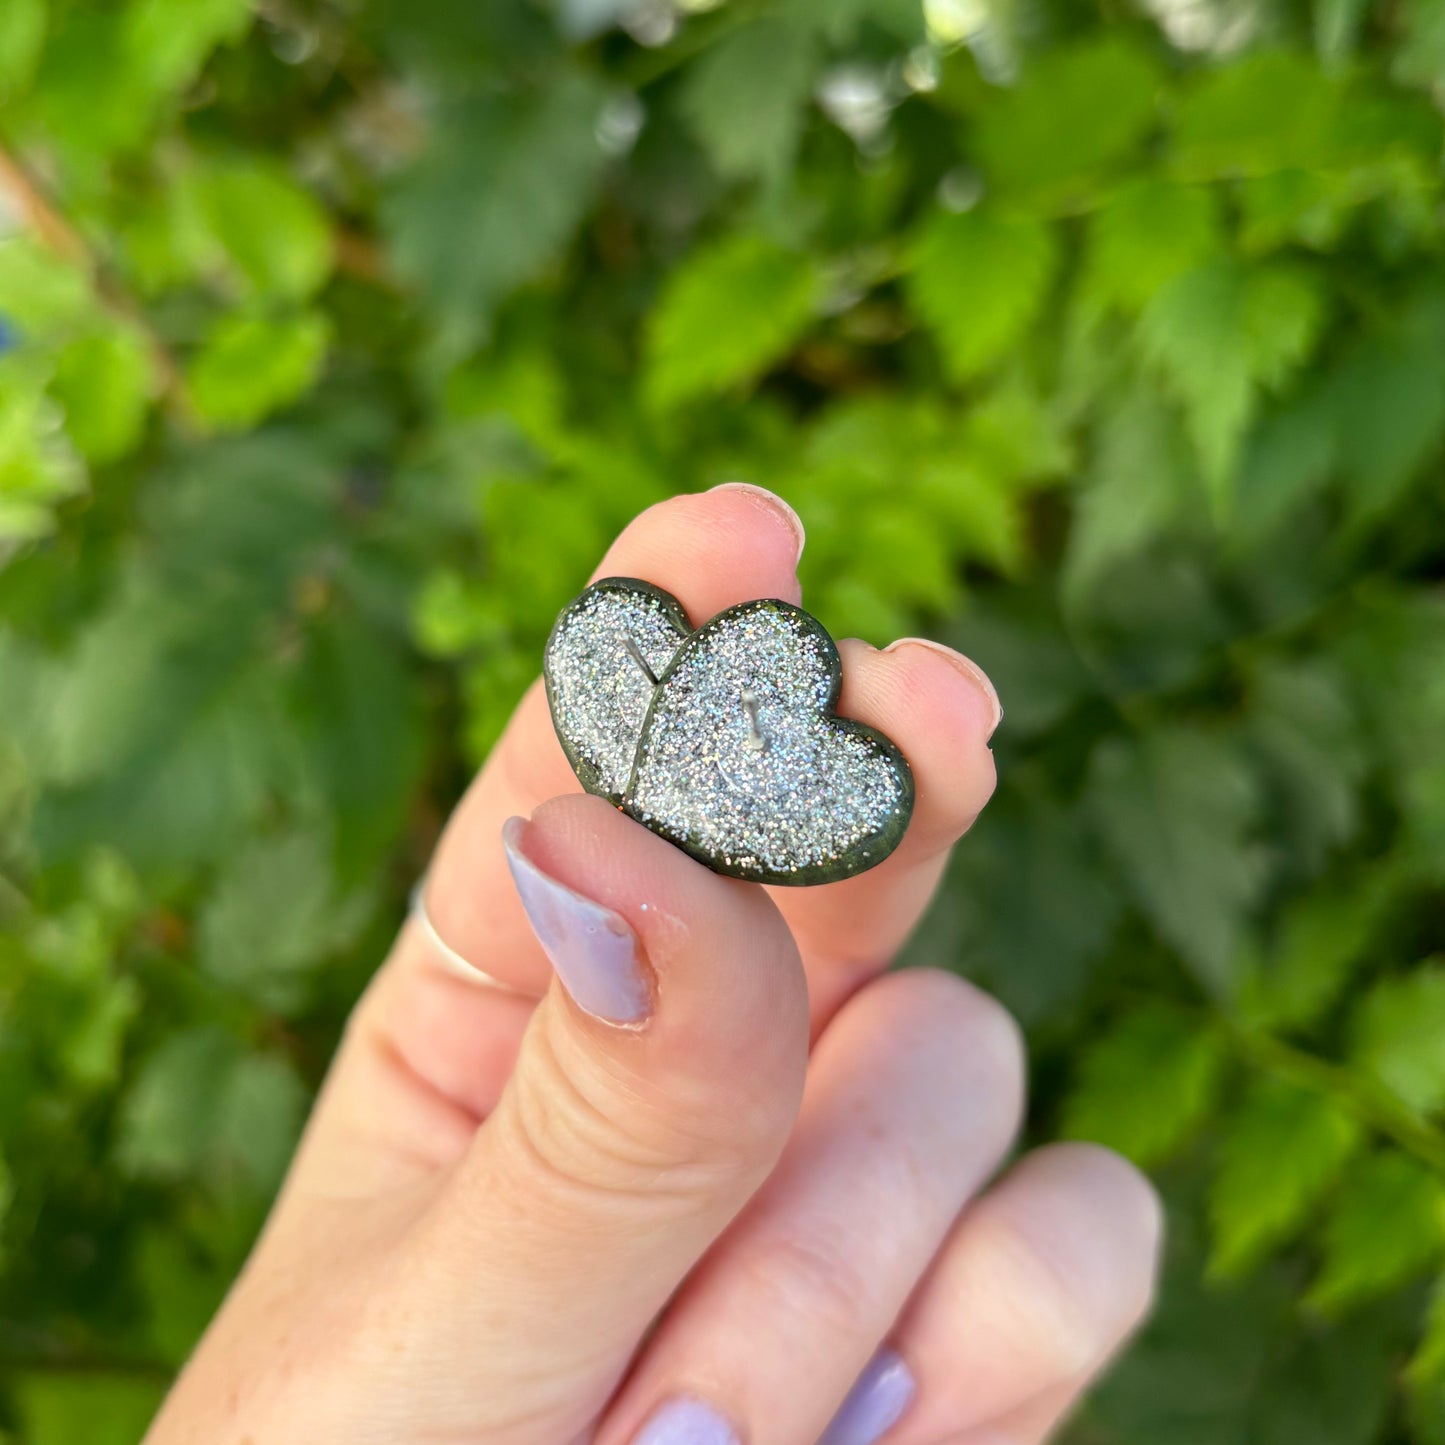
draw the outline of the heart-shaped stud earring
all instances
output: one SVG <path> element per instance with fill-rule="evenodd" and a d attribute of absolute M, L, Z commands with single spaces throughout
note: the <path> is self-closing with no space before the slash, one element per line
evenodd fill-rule
<path fill-rule="evenodd" d="M 712 868 L 725 875 L 772 884 L 797 885 L 837 881 L 873 867 L 893 851 L 906 829 L 914 798 L 911 770 L 895 744 L 871 727 L 835 714 L 842 669 L 834 641 L 815 617 L 779 599 L 744 603 L 724 611 L 694 632 L 675 597 L 642 581 L 615 578 L 599 581 L 563 610 L 549 640 L 543 669 L 555 728 L 581 783 Z"/>

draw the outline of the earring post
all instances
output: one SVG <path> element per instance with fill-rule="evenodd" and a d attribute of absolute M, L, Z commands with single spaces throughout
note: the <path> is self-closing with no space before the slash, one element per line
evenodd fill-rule
<path fill-rule="evenodd" d="M 767 739 L 761 729 L 759 721 L 760 711 L 760 701 L 754 689 L 743 687 L 741 694 L 741 703 L 749 725 L 749 735 L 745 744 L 751 751 L 762 752 L 767 748 Z"/>
<path fill-rule="evenodd" d="M 659 679 L 648 663 L 636 641 L 629 635 L 623 635 L 623 646 L 628 654 L 638 665 L 654 687 L 658 685 Z"/>

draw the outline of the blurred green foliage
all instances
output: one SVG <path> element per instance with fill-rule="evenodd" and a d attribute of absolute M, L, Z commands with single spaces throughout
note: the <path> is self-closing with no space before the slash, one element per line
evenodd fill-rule
<path fill-rule="evenodd" d="M 1445 1436 L 1445 1075 L 1445 601 L 1445 215 L 1441 179 L 1445 28 L 1439 0 L 552 0 L 2 0 L 0 50 L 0 1438 L 42 1445 L 133 1441 L 256 1231 L 347 1009 L 381 951 L 443 815 L 535 669 L 547 626 L 621 524 L 655 498 L 741 476 L 778 487 L 806 518 L 808 601 L 840 636 L 935 632 L 981 659 L 1006 698 L 998 792 L 913 951 L 994 987 L 1028 1026 L 1037 1066 L 1033 1132 L 1104 1139 L 1158 1172 L 1174 1219 L 1167 1287 L 1158 1320 L 1073 1428 L 1080 1445 L 1339 1445 Z"/>

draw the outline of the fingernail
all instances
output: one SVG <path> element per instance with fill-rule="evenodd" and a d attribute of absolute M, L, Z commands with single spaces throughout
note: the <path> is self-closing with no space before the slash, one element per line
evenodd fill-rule
<path fill-rule="evenodd" d="M 773 515 L 782 519 L 793 532 L 796 545 L 795 563 L 801 559 L 806 540 L 805 528 L 799 515 L 783 498 L 760 486 L 743 482 L 727 482 L 714 487 L 712 491 L 733 490 L 749 496 Z"/>
<path fill-rule="evenodd" d="M 503 845 L 516 890 L 533 929 L 564 988 L 581 1009 L 595 1017 L 614 1024 L 636 1024 L 650 1013 L 650 993 L 638 955 L 636 937 L 626 922 L 617 913 L 581 895 L 546 873 L 520 850 L 527 822 L 516 816 L 505 823 L 502 832 Z"/>
<path fill-rule="evenodd" d="M 958 671 L 972 682 L 983 695 L 987 709 L 988 725 L 987 737 L 992 737 L 1003 717 L 1003 708 L 996 690 L 985 672 L 974 662 L 963 654 L 930 638 L 911 637 L 896 640 L 882 650 L 888 653 L 904 646 L 920 646 L 931 650 L 947 659 Z"/>
<path fill-rule="evenodd" d="M 634 1439 L 633 1445 L 740 1445 L 738 1434 L 724 1416 L 703 1401 L 692 1398 L 677 1398 L 666 1403 L 653 1413 Z"/>
<path fill-rule="evenodd" d="M 901 1357 L 890 1348 L 884 1347 L 878 1351 L 863 1372 L 820 1439 L 819 1445 L 871 1445 L 888 1431 L 902 1416 L 916 1393 L 916 1386 L 911 1373 Z"/>

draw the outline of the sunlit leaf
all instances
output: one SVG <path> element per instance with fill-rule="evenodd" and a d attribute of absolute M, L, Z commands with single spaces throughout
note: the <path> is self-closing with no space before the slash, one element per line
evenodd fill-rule
<path fill-rule="evenodd" d="M 315 382 L 323 363 L 330 332 L 328 318 L 315 312 L 279 320 L 241 313 L 222 318 L 187 372 L 190 395 L 202 417 L 222 429 L 246 428 L 271 412 L 299 398 Z"/>
<path fill-rule="evenodd" d="M 733 237 L 693 256 L 672 276 L 657 305 L 650 328 L 646 390 L 657 405 L 667 407 L 753 379 L 786 354 L 812 321 L 820 295 L 820 279 L 812 260 L 752 236 Z"/>
<path fill-rule="evenodd" d="M 1050 52 L 1026 69 L 1021 83 L 1005 92 L 982 112 L 972 143 L 987 175 L 1001 189 L 1046 198 L 1070 197 L 1128 155 L 1153 123 L 1160 80 L 1148 52 L 1114 36 Z"/>
<path fill-rule="evenodd" d="M 61 352 L 51 390 L 65 411 L 67 429 L 78 450 L 91 462 L 104 463 L 125 455 L 139 442 L 155 385 L 153 353 L 147 339 L 131 329 L 114 327 L 79 338 Z"/>
<path fill-rule="evenodd" d="M 1353 1019 L 1354 1058 L 1360 1066 L 1409 1107 L 1423 1113 L 1436 1111 L 1445 1100 L 1445 970 L 1437 963 L 1424 965 L 1410 973 L 1380 981 L 1358 1006 Z"/>
<path fill-rule="evenodd" d="M 1323 1262 L 1307 1299 L 1320 1310 L 1335 1312 L 1395 1287 L 1423 1272 L 1445 1247 L 1445 1190 L 1434 1173 L 1397 1151 L 1383 1151 L 1349 1170 L 1325 1228 Z"/>
<path fill-rule="evenodd" d="M 1066 1101 L 1064 1133 L 1111 1146 L 1143 1166 L 1159 1163 L 1175 1151 L 1206 1116 L 1214 1102 L 1224 1063 L 1223 1042 L 1206 1022 L 1161 1004 L 1127 1012 L 1112 1031 L 1085 1050 L 1073 1090 Z"/>
<path fill-rule="evenodd" d="M 1214 1268 L 1224 1274 L 1238 1273 L 1255 1263 L 1269 1248 L 1293 1235 L 1308 1212 L 1338 1176 L 1363 1135 L 1358 1120 L 1341 1110 L 1326 1094 L 1310 1092 L 1286 1083 L 1264 1080 L 1253 1087 L 1227 1122 L 1218 1172 L 1212 1188 L 1211 1209 L 1215 1237 Z"/>
<path fill-rule="evenodd" d="M 1052 230 L 1041 222 L 1004 218 L 980 209 L 960 214 L 939 213 L 927 222 L 917 241 L 907 285 L 913 306 L 934 331 L 950 369 L 963 379 L 991 367 L 1022 337 L 1042 306 L 1058 260 L 1057 245 Z"/>

